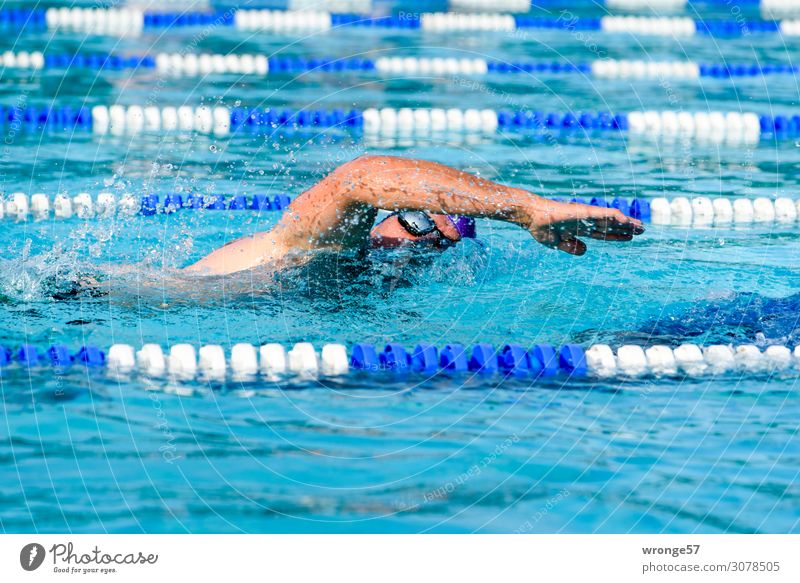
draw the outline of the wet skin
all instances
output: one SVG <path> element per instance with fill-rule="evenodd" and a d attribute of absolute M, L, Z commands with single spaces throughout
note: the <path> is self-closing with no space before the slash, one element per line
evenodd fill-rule
<path fill-rule="evenodd" d="M 581 237 L 608 241 L 625 242 L 644 232 L 642 223 L 614 209 L 551 201 L 519 188 L 508 187 L 443 165 L 427 161 L 385 156 L 363 156 L 341 166 L 295 199 L 279 223 L 268 231 L 240 238 L 218 249 L 182 271 L 199 275 L 224 275 L 271 264 L 280 265 L 293 258 L 293 253 L 318 249 L 337 251 L 362 248 L 368 245 L 397 246 L 410 242 L 427 241 L 435 245 L 442 236 L 454 242 L 461 238 L 445 214 L 489 218 L 513 223 L 527 230 L 540 244 L 574 255 L 583 255 L 587 249 Z M 373 228 L 378 209 L 391 210 L 423 210 L 430 213 L 442 235 L 434 233 L 419 238 L 409 234 L 393 216 Z"/>

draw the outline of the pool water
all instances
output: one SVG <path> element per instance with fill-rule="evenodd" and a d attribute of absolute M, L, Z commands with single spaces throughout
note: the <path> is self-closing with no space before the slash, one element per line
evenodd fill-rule
<path fill-rule="evenodd" d="M 2 370 L 0 525 L 5 532 L 795 532 L 800 530 L 798 391 L 796 373 L 734 374 L 719 377 L 577 381 L 371 374 L 288 384 L 267 382 L 179 383 L 131 377 L 117 380 L 82 366 L 57 374 L 47 368 Z M 478 238 L 436 255 L 373 251 L 359 268 L 351 258 L 320 258 L 324 268 L 187 281 L 175 271 L 233 238 L 270 228 L 278 213 L 206 211 L 147 217 L 14 223 L 4 219 L 0 282 L 0 345 L 18 345 L 205 344 L 327 342 L 476 343 L 682 344 L 742 343 L 795 345 L 800 339 L 800 233 L 796 225 L 735 228 L 653 227 L 631 244 L 592 243 L 588 255 L 576 259 L 541 247 L 519 228 L 481 219 Z M 675 143 L 606 135 L 508 136 L 417 140 L 369 139 L 344 132 L 283 132 L 226 138 L 198 135 L 95 136 L 87 133 L 24 131 L 11 136 L 6 126 L 0 178 L 3 192 L 112 192 L 299 193 L 340 163 L 365 153 L 423 157 L 549 196 L 797 196 L 800 144 L 781 139 L 748 146 Z M 157 72 L 2 72 L 0 103 L 177 104 L 220 103 L 245 106 L 522 108 L 552 111 L 669 109 L 792 113 L 797 106 L 797 79 L 790 75 L 736 80 L 666 81 L 595 80 L 581 76 L 497 76 L 480 79 L 380 79 L 369 74 L 310 74 L 259 79 L 229 75 L 164 80 Z M 122 38 L 40 33 L 4 36 L 2 51 L 172 53 L 194 42 L 197 51 L 343 57 L 390 54 L 582 61 L 600 58 L 792 63 L 793 53 L 779 35 L 675 40 L 594 33 L 590 42 L 561 31 L 443 35 L 373 30 L 294 37 L 218 30 L 206 36 L 178 29 Z M 88 274 L 109 282 L 109 295 L 82 293 L 59 300 L 75 278 Z"/>

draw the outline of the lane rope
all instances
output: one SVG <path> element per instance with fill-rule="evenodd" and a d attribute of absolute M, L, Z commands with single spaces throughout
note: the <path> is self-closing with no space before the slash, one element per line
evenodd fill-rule
<path fill-rule="evenodd" d="M 701 35 L 728 37 L 764 33 L 781 34 L 787 36 L 800 34 L 800 19 L 739 21 L 733 20 L 703 21 L 687 17 L 639 16 L 567 17 L 542 17 L 523 14 L 440 12 L 436 13 L 403 12 L 385 16 L 376 16 L 315 11 L 242 10 L 219 12 L 148 12 L 133 8 L 78 8 L 61 7 L 45 9 L 0 9 L 0 28 L 65 30 L 117 35 L 139 35 L 145 30 L 204 26 L 208 28 L 231 27 L 245 31 L 268 31 L 291 34 L 328 31 L 341 28 L 419 29 L 432 32 L 510 32 L 528 29 L 560 30 L 573 31 L 577 30 L 678 37 Z"/>
<path fill-rule="evenodd" d="M 19 222 L 77 218 L 82 219 L 98 219 L 138 215 L 149 216 L 175 213 L 179 211 L 205 209 L 212 211 L 281 211 L 287 209 L 292 199 L 286 194 L 269 195 L 265 194 L 204 195 L 197 193 L 177 193 L 136 195 L 129 193 L 118 196 L 110 192 L 100 192 L 96 196 L 83 192 L 72 196 L 62 193 L 52 197 L 40 192 L 29 196 L 22 192 L 14 192 L 0 200 L 0 218 Z M 800 199 L 759 197 L 754 199 L 698 196 L 691 198 L 684 197 L 644 199 L 640 198 L 552 198 L 560 202 L 571 202 L 615 209 L 649 224 L 691 227 L 766 226 L 771 224 L 792 225 L 800 219 Z"/>
<path fill-rule="evenodd" d="M 51 106 L 8 107 L 0 105 L 0 122 L 16 129 L 45 129 L 54 131 L 85 130 L 101 134 L 134 134 L 142 132 L 158 133 L 175 131 L 204 133 L 225 136 L 242 131 L 272 132 L 279 128 L 338 128 L 362 131 L 366 134 L 392 135 L 465 134 L 529 133 L 547 131 L 584 133 L 595 132 L 616 132 L 624 135 L 671 139 L 688 139 L 701 142 L 754 143 L 762 139 L 786 139 L 800 136 L 800 114 L 777 115 L 730 111 L 693 112 L 681 111 L 585 112 L 565 113 L 529 110 L 457 109 L 370 108 L 365 110 L 265 108 L 249 108 L 216 106 L 144 107 L 137 105 L 97 105 L 93 107 Z"/>
<path fill-rule="evenodd" d="M 205 195 L 197 193 L 169 193 L 162 195 L 153 193 L 142 195 L 128 193 L 118 196 L 111 192 L 101 192 L 94 196 L 89 193 L 83 192 L 72 196 L 62 193 L 52 197 L 42 193 L 36 193 L 29 196 L 22 192 L 14 192 L 7 196 L 4 201 L 0 201 L 0 219 L 4 218 L 21 222 L 29 220 L 40 221 L 52 218 L 59 219 L 82 218 L 80 219 L 122 217 L 137 215 L 150 216 L 161 214 L 172 214 L 179 211 L 203 209 L 213 211 L 283 211 L 291 204 L 291 198 L 286 194 L 277 194 L 272 196 L 265 194 L 256 194 L 248 197 L 242 194 L 228 195 Z"/>
<path fill-rule="evenodd" d="M 689 6 L 699 9 L 703 7 L 731 7 L 730 0 L 582 0 L 569 2 L 562 0 L 448 0 L 448 7 L 450 11 L 526 13 L 533 8 L 544 8 L 572 10 L 576 8 L 596 8 L 600 6 L 615 10 L 642 11 L 652 11 L 673 13 L 683 11 Z M 764 16 L 787 15 L 800 13 L 800 0 L 744 0 L 737 3 L 738 14 L 742 14 L 749 7 L 759 9 Z"/>
<path fill-rule="evenodd" d="M 115 344 L 106 350 L 87 344 L 74 351 L 59 343 L 43 349 L 27 344 L 13 350 L 0 345 L 0 375 L 12 368 L 54 367 L 61 368 L 79 365 L 105 370 L 112 375 L 140 374 L 148 377 L 178 380 L 292 380 L 345 375 L 353 372 L 431 375 L 435 374 L 462 375 L 468 374 L 513 376 L 518 378 L 605 379 L 676 376 L 701 377 L 735 373 L 789 373 L 796 376 L 800 370 L 800 346 L 793 349 L 780 345 L 767 346 L 763 351 L 755 345 L 714 345 L 703 347 L 689 343 L 674 348 L 664 345 L 645 346 L 623 345 L 614 352 L 609 345 L 595 344 L 586 349 L 576 344 L 566 344 L 558 348 L 546 343 L 528 347 L 512 343 L 496 347 L 488 343 L 478 343 L 468 347 L 457 343 L 446 344 L 441 349 L 430 343 L 420 343 L 410 349 L 398 343 L 388 343 L 380 347 L 367 343 L 357 343 L 348 348 L 341 344 L 325 344 L 319 352 L 311 342 L 299 342 L 288 350 L 282 344 L 270 343 L 259 346 L 243 343 L 234 344 L 227 354 L 221 345 L 176 344 L 165 350 L 158 344 L 145 344 L 138 351 L 128 344 Z"/>
<path fill-rule="evenodd" d="M 605 59 L 574 63 L 554 61 L 522 61 L 508 62 L 478 58 L 424 57 L 337 58 L 308 58 L 273 56 L 254 54 L 162 53 L 154 55 L 66 54 L 44 55 L 40 52 L 7 51 L 2 54 L 3 67 L 36 70 L 67 70 L 82 69 L 110 71 L 131 70 L 156 71 L 167 75 L 190 77 L 223 74 L 266 76 L 309 72 L 340 73 L 347 71 L 388 75 L 465 75 L 510 74 L 581 74 L 597 78 L 620 79 L 659 79 L 746 78 L 778 74 L 795 75 L 800 67 L 788 64 L 732 63 L 699 63 L 691 61 L 654 61 Z"/>

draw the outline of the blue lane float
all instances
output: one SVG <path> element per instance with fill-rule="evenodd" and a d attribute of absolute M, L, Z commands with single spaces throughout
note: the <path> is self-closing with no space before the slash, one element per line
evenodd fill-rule
<path fill-rule="evenodd" d="M 16 365 L 26 368 L 46 366 L 59 367 L 68 367 L 74 364 L 79 363 L 89 367 L 104 367 L 106 363 L 106 353 L 97 346 L 83 345 L 73 352 L 66 346 L 59 344 L 53 345 L 41 351 L 36 345 L 23 344 L 13 353 L 8 347 L 0 346 L 0 372 L 5 368 Z"/>
<path fill-rule="evenodd" d="M 268 195 L 258 194 L 248 197 L 242 194 L 230 195 L 219 194 L 207 196 L 192 194 L 187 195 L 185 199 L 179 194 L 168 194 L 163 197 L 163 205 L 158 194 L 150 194 L 142 197 L 140 209 L 140 214 L 150 216 L 161 213 L 170 214 L 183 209 L 194 210 L 202 209 L 213 210 L 243 211 L 248 210 L 263 211 L 279 211 L 286 210 L 291 203 L 292 198 L 285 194 Z"/>
<path fill-rule="evenodd" d="M 64 367 L 68 366 L 74 362 L 75 358 L 69 351 L 68 347 L 59 344 L 50 346 L 47 350 L 47 356 L 52 367 Z"/>
<path fill-rule="evenodd" d="M 93 345 L 84 345 L 74 351 L 58 343 L 43 350 L 27 343 L 13 349 L 0 345 L 0 375 L 15 369 L 31 370 L 52 367 L 63 369 L 86 367 L 112 375 L 137 375 L 168 380 L 223 380 L 254 381 L 260 379 L 271 382 L 312 379 L 355 373 L 403 378 L 439 375 L 458 377 L 491 375 L 533 381 L 551 379 L 564 381 L 591 378 L 622 379 L 646 376 L 677 376 L 702 377 L 734 373 L 744 374 L 797 375 L 800 371 L 800 349 L 777 345 L 761 348 L 754 345 L 714 345 L 703 347 L 687 343 L 677 347 L 625 345 L 613 350 L 608 345 L 598 344 L 585 348 L 577 344 L 566 344 L 557 348 L 548 344 L 527 345 L 514 343 L 500 345 L 477 343 L 470 346 L 457 343 L 446 344 L 440 349 L 430 343 L 421 342 L 411 348 L 399 343 L 382 344 L 356 343 L 349 350 L 342 344 L 324 344 L 320 352 L 312 343 L 301 342 L 288 349 L 277 343 L 256 346 L 245 343 L 234 344 L 227 353 L 222 346 L 177 344 L 165 351 L 158 344 L 147 344 L 136 350 L 130 345 L 116 344 L 106 349 Z"/>

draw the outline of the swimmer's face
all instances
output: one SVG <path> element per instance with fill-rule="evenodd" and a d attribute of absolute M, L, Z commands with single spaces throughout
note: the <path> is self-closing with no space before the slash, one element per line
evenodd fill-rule
<path fill-rule="evenodd" d="M 461 236 L 451 220 L 445 215 L 437 214 L 428 214 L 435 223 L 438 229 L 423 236 L 415 236 L 408 232 L 399 221 L 396 215 L 391 216 L 381 222 L 372 229 L 370 235 L 371 244 L 375 247 L 390 248 L 419 244 L 428 245 L 439 248 L 443 248 L 461 240 Z"/>

